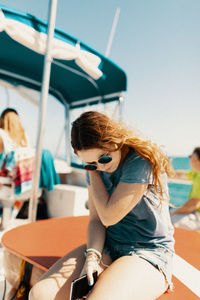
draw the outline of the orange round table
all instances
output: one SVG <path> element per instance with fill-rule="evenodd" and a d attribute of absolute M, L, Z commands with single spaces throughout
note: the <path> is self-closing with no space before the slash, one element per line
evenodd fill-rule
<path fill-rule="evenodd" d="M 7 250 L 19 257 L 29 262 L 35 266 L 45 271 L 55 263 L 60 258 L 75 248 L 86 242 L 86 235 L 89 218 L 88 216 L 82 216 L 78 217 L 69 217 L 48 219 L 34 222 L 14 228 L 4 234 L 2 238 L 2 244 Z M 197 269 L 200 270 L 200 233 L 186 229 L 176 228 L 175 231 L 175 253 L 188 262 Z M 195 294 L 180 281 L 173 276 L 173 280 L 175 288 L 174 292 L 165 294 L 158 298 L 161 300 L 180 300 L 184 299 L 191 300 L 199 299 L 199 297 Z"/>

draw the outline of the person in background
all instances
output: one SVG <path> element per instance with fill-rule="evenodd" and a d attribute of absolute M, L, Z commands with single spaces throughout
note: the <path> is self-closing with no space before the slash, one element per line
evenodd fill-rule
<path fill-rule="evenodd" d="M 0 153 L 5 152 L 3 153 L 7 153 L 19 147 L 27 147 L 28 145 L 28 141 L 23 127 L 19 116 L 17 112 L 14 108 L 7 108 L 1 113 L 0 120 Z"/>
<path fill-rule="evenodd" d="M 171 217 L 173 224 L 177 227 L 182 227 L 195 230 L 200 230 L 200 147 L 196 147 L 193 151 L 191 155 L 189 156 L 190 160 L 190 164 L 192 169 L 188 171 L 180 170 L 176 170 L 176 177 L 180 179 L 188 179 L 192 181 L 192 187 L 189 194 L 189 198 L 186 203 L 182 206 L 176 209 L 173 209 L 171 213 Z"/>
<path fill-rule="evenodd" d="M 0 160 L 2 160 L 3 162 L 3 156 L 8 154 L 20 147 L 27 147 L 28 145 L 28 141 L 23 127 L 19 116 L 17 112 L 14 108 L 8 108 L 4 110 L 3 110 L 0 116 Z M 1 227 L 3 220 L 3 207 L 0 202 L 0 216 L 1 220 L 0 225 Z M 0 176 L 2 175 L 1 172 L 3 170 L 0 170 Z M 0 161 L 0 165 L 2 165 L 1 161 Z M 1 183 L 0 185 L 0 190 L 1 188 Z"/>
<path fill-rule="evenodd" d="M 75 154 L 84 162 L 84 166 L 87 171 L 87 182 L 89 198 L 89 207 L 90 215 L 87 236 L 87 244 L 75 249 L 53 265 L 41 279 L 32 288 L 29 295 L 29 300 L 69 300 L 71 282 L 80 275 L 87 274 L 88 282 L 91 287 L 94 281 L 93 272 L 98 271 L 99 276 L 90 293 L 85 298 L 89 300 L 128 300 L 132 299 L 143 300 L 154 300 L 171 288 L 172 264 L 174 250 L 173 227 L 171 223 L 169 212 L 169 201 L 167 185 L 167 174 L 171 174 L 173 170 L 167 156 L 163 153 L 157 145 L 138 136 L 122 124 L 115 121 L 103 114 L 93 111 L 84 113 L 72 123 L 71 141 Z M 63 235 L 63 240 L 67 239 Z"/>
<path fill-rule="evenodd" d="M 0 120 L 0 155 L 9 153 L 12 151 L 19 151 L 23 155 L 19 158 L 21 160 L 30 153 L 30 156 L 35 157 L 35 149 L 30 147 L 29 146 L 29 142 L 17 111 L 13 108 L 7 108 L 1 113 Z M 53 190 L 55 185 L 60 183 L 60 179 L 55 169 L 54 160 L 50 151 L 46 149 L 42 150 L 41 164 L 40 177 L 39 182 L 39 186 L 43 191 L 42 195 L 39 200 L 38 205 L 40 218 L 47 218 L 47 212 L 44 213 L 40 211 L 40 207 L 44 211 L 46 210 L 45 195 L 45 190 L 49 191 Z M 21 179 L 21 183 L 18 188 L 23 187 L 23 181 L 24 181 L 27 174 L 29 183 L 30 179 L 30 173 L 26 174 L 27 170 L 34 172 L 33 171 L 33 167 L 29 170 L 26 161 L 26 167 L 20 170 Z M 20 214 L 20 218 L 27 218 L 27 209 L 28 201 L 24 201 L 24 207 L 27 207 L 21 209 Z M 27 182 L 24 183 L 24 185 L 27 189 Z M 22 148 L 27 148 L 24 151 L 23 153 Z M 20 192 L 23 192 L 23 188 L 21 188 Z M 32 184 L 30 181 L 30 188 Z M 24 153 L 26 155 L 23 157 Z M 20 178 L 18 180 L 20 183 Z"/>

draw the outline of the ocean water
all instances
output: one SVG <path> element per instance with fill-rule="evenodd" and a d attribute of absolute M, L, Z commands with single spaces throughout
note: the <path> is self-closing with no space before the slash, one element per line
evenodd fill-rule
<path fill-rule="evenodd" d="M 170 200 L 171 203 L 176 206 L 180 206 L 184 204 L 188 199 L 189 194 L 191 187 L 192 186 L 187 184 L 173 183 L 168 183 L 169 192 Z M 190 165 L 189 158 L 187 157 L 169 157 L 173 166 L 175 170 L 180 169 L 184 170 L 188 170 L 191 168 Z"/>
<path fill-rule="evenodd" d="M 179 169 L 188 170 L 192 167 L 190 167 L 190 162 L 189 157 L 176 157 L 170 156 L 169 158 L 171 161 L 172 165 L 175 170 Z"/>

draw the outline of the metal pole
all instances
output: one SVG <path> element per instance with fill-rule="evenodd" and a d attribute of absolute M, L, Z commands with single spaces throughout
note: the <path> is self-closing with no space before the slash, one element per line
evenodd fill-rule
<path fill-rule="evenodd" d="M 65 125 L 64 125 L 60 135 L 58 141 L 55 152 L 54 153 L 54 158 L 56 158 L 59 151 L 60 145 L 62 141 L 63 136 L 65 131 Z"/>
<path fill-rule="evenodd" d="M 7 107 L 11 106 L 10 105 L 10 95 L 7 88 L 5 88 L 5 91 L 7 99 Z"/>
<path fill-rule="evenodd" d="M 71 135 L 70 128 L 71 130 L 70 125 L 70 110 L 68 105 L 65 105 L 65 131 L 66 135 L 65 133 L 66 141 L 66 160 L 69 166 L 70 166 L 71 162 Z"/>
<path fill-rule="evenodd" d="M 112 43 L 114 36 L 118 21 L 120 12 L 120 8 L 118 7 L 116 10 L 115 16 L 113 22 L 109 38 L 107 48 L 105 54 L 106 58 L 107 57 L 109 56 Z"/>
<path fill-rule="evenodd" d="M 50 0 L 49 5 L 48 27 L 47 44 L 46 52 L 44 62 L 43 74 L 41 94 L 40 99 L 39 116 L 39 120 L 38 133 L 36 150 L 35 165 L 34 173 L 33 178 L 33 183 L 32 196 L 30 200 L 29 207 L 29 220 L 33 222 L 36 218 L 37 206 L 37 198 L 39 182 L 41 163 L 42 146 L 42 142 L 44 131 L 44 126 L 46 114 L 46 110 L 48 97 L 49 83 L 50 79 L 51 63 L 51 45 L 53 40 L 56 16 L 57 4 L 57 0 Z"/>
<path fill-rule="evenodd" d="M 122 93 L 119 98 L 119 103 L 118 101 L 119 105 L 118 103 L 119 107 L 119 121 L 122 122 L 123 120 L 123 109 L 124 99 L 122 95 Z"/>

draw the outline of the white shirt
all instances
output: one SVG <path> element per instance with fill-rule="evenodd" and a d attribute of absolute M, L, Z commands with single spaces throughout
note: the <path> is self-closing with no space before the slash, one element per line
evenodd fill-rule
<path fill-rule="evenodd" d="M 4 149 L 4 153 L 7 153 L 14 150 L 19 147 L 16 142 L 13 141 L 10 137 L 4 130 L 0 128 L 0 137 L 2 138 Z"/>

